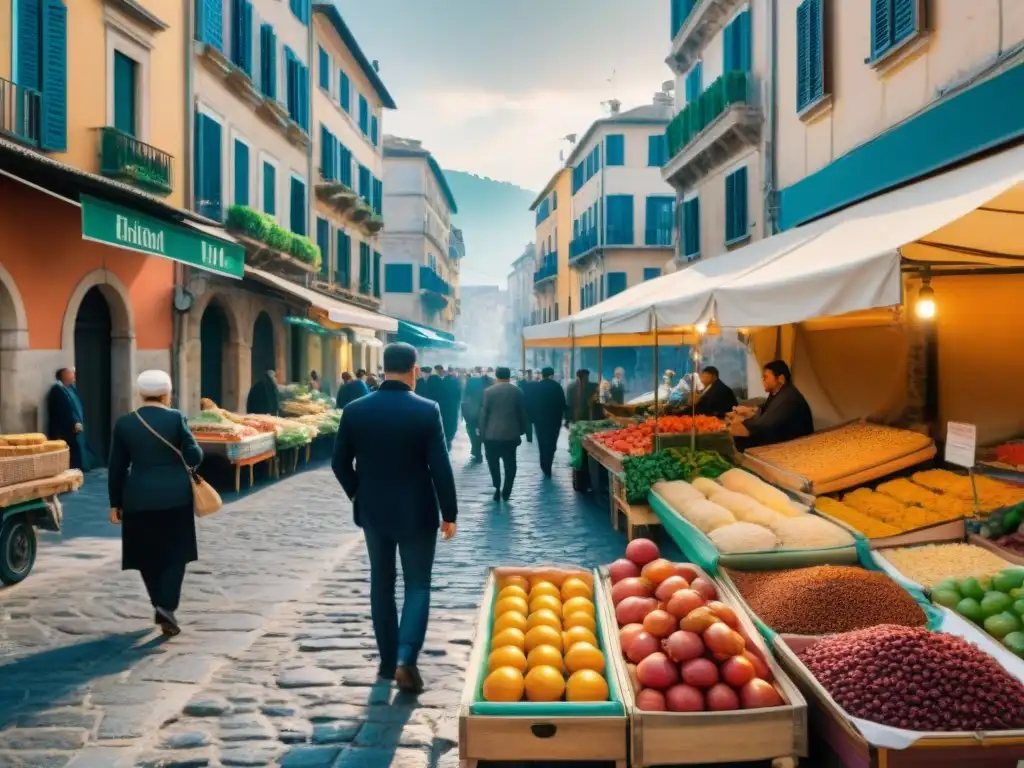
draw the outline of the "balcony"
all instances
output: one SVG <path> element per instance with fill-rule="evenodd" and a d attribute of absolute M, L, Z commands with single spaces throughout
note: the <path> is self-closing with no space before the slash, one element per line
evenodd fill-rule
<path fill-rule="evenodd" d="M 689 70 L 700 56 L 702 50 L 718 31 L 722 29 L 732 16 L 747 0 L 673 0 L 672 17 L 674 34 L 670 52 L 666 62 L 676 74 L 682 74 Z"/>
<path fill-rule="evenodd" d="M 542 256 L 540 260 L 540 266 L 534 273 L 534 283 L 535 289 L 544 282 L 556 277 L 558 273 L 557 262 L 557 252 L 552 252 Z"/>
<path fill-rule="evenodd" d="M 247 206 L 234 205 L 227 212 L 225 228 L 246 248 L 246 264 L 289 277 L 304 279 L 310 274 L 316 275 L 321 272 L 322 255 L 318 246 L 304 236 L 298 235 L 281 227 L 273 217 Z"/>
<path fill-rule="evenodd" d="M 570 262 L 575 262 L 598 247 L 598 235 L 597 228 L 595 227 L 587 231 L 582 233 L 571 240 L 569 251 Z"/>
<path fill-rule="evenodd" d="M 132 184 L 148 192 L 159 195 L 168 195 L 172 190 L 172 156 L 158 149 L 112 127 L 100 128 L 100 173 L 104 176 Z"/>
<path fill-rule="evenodd" d="M 674 245 L 674 235 L 672 226 L 665 226 L 661 227 L 649 227 L 645 229 L 645 234 L 644 245 L 654 247 L 670 247 Z"/>
<path fill-rule="evenodd" d="M 350 210 L 360 199 L 349 181 L 343 181 L 334 173 L 320 168 L 319 172 L 321 181 L 315 184 L 315 192 L 317 199 L 333 208 L 339 213 L 343 214 Z"/>
<path fill-rule="evenodd" d="M 0 78 L 0 135 L 11 138 L 19 142 L 35 146 L 39 145 L 41 129 L 41 94 L 37 91 Z"/>
<path fill-rule="evenodd" d="M 436 312 L 447 307 L 452 293 L 451 286 L 433 269 L 426 265 L 421 265 L 419 271 L 419 284 L 421 297 L 425 305 L 432 311 Z"/>
<path fill-rule="evenodd" d="M 725 74 L 712 83 L 695 101 L 689 104 L 672 120 L 666 131 L 669 161 L 662 169 L 662 178 L 680 191 L 688 190 L 717 167 L 726 162 L 744 148 L 757 145 L 761 136 L 763 116 L 757 97 L 756 80 L 749 72 L 733 71 Z"/>

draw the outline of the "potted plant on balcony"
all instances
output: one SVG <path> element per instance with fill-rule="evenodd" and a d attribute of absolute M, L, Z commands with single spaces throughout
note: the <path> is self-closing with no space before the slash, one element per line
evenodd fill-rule
<path fill-rule="evenodd" d="M 120 176 L 124 179 L 130 181 L 139 187 L 156 194 L 165 195 L 169 194 L 172 190 L 168 174 L 158 169 L 135 164 L 123 166 Z"/>
<path fill-rule="evenodd" d="M 362 223 L 368 220 L 373 215 L 373 211 L 369 204 L 362 198 L 358 198 L 352 208 L 351 215 L 352 220 L 357 223 Z"/>
<path fill-rule="evenodd" d="M 306 237 L 286 230 L 272 217 L 247 206 L 235 205 L 228 210 L 226 228 L 247 246 L 247 261 L 254 266 L 264 266 L 272 264 L 292 270 L 315 273 L 319 271 L 322 258 L 319 247 Z"/>
<path fill-rule="evenodd" d="M 376 213 L 372 213 L 363 223 L 364 228 L 371 234 L 375 234 L 383 229 L 384 225 L 384 221 L 382 216 Z"/>

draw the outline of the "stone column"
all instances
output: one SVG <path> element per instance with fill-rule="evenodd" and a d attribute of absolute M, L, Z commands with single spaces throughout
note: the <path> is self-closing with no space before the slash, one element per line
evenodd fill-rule
<path fill-rule="evenodd" d="M 928 340 L 929 330 L 925 324 L 913 318 L 908 318 L 904 322 L 908 342 L 907 375 L 907 401 L 898 423 L 901 427 L 923 431 L 927 429 L 927 410 L 928 350 Z"/>
<path fill-rule="evenodd" d="M 225 353 L 222 362 L 223 398 L 225 402 L 219 405 L 224 408 L 237 412 L 244 411 L 245 399 L 251 386 L 251 348 L 249 344 L 238 341 L 225 344 Z"/>

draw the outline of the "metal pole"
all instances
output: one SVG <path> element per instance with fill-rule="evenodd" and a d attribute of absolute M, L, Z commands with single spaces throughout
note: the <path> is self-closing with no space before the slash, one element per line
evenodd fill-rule
<path fill-rule="evenodd" d="M 657 447 L 658 433 L 659 389 L 660 391 L 659 368 L 659 335 L 657 319 L 655 315 L 654 320 L 654 337 L 653 360 L 655 378 L 654 401 L 654 447 Z"/>
<path fill-rule="evenodd" d="M 695 377 L 691 376 L 690 410 L 691 422 L 690 448 L 694 453 L 696 450 L 696 423 L 695 419 L 696 389 L 696 381 Z M 697 343 L 694 350 L 687 356 L 693 361 L 695 371 L 697 367 L 696 363 L 700 352 L 703 339 L 703 335 L 698 335 Z"/>
<path fill-rule="evenodd" d="M 603 317 L 599 321 L 598 346 L 598 397 L 599 403 L 601 398 L 601 385 L 603 378 Z"/>

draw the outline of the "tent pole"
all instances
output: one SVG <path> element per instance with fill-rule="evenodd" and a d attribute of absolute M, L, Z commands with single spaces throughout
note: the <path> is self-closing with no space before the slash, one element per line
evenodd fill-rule
<path fill-rule="evenodd" d="M 653 448 L 657 448 L 658 436 L 659 388 L 660 390 L 659 369 L 659 335 L 657 318 L 655 315 L 654 320 L 654 334 L 653 363 L 655 380 L 654 395 L 654 415 Z"/>
<path fill-rule="evenodd" d="M 598 348 L 598 369 L 597 373 L 598 391 L 598 402 L 601 402 L 601 386 L 603 379 L 603 318 L 599 318 Z"/>
<path fill-rule="evenodd" d="M 696 382 L 696 374 L 691 377 L 690 409 L 691 423 L 690 448 L 692 452 L 696 452 L 696 434 L 695 407 L 697 399 Z M 696 365 L 701 354 L 701 347 L 703 340 L 703 335 L 698 335 L 697 343 L 694 350 L 688 357 L 693 359 L 695 372 L 699 366 Z"/>

